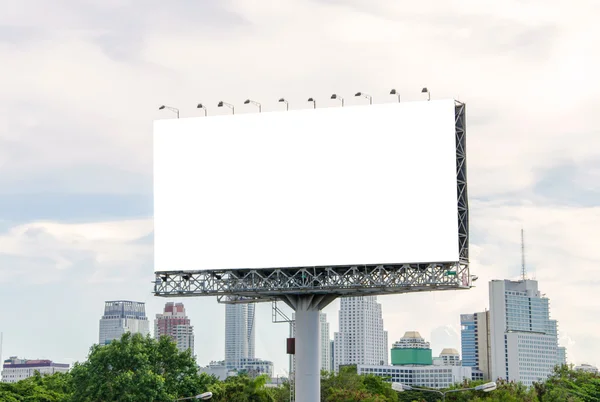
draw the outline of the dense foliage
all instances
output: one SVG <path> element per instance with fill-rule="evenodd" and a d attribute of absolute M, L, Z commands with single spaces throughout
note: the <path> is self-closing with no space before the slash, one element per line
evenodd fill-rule
<path fill-rule="evenodd" d="M 266 387 L 267 376 L 253 378 L 243 375 L 228 378 L 225 382 L 197 371 L 196 362 L 189 352 L 180 352 L 168 338 L 163 338 L 159 341 L 146 337 L 126 334 L 120 341 L 115 341 L 108 346 L 93 346 L 86 362 L 75 365 L 69 374 L 56 374 L 49 376 L 37 375 L 14 384 L 0 383 L 0 402 L 99 402 L 103 401 L 144 402 L 172 401 L 211 390 L 214 402 L 289 402 L 290 389 L 287 384 L 281 387 Z M 564 366 L 556 369 L 554 374 L 546 381 L 527 388 L 520 384 L 499 382 L 497 390 L 486 394 L 480 391 L 452 392 L 447 394 L 446 401 L 531 402 L 583 402 L 600 401 L 600 375 L 576 371 Z M 358 376 L 354 367 L 345 367 L 338 374 L 322 373 L 321 402 L 432 402 L 441 400 L 441 394 L 433 392 L 409 391 L 397 393 L 382 378 L 374 376 Z M 451 388 L 455 390 L 474 387 L 482 382 L 466 382 Z"/>

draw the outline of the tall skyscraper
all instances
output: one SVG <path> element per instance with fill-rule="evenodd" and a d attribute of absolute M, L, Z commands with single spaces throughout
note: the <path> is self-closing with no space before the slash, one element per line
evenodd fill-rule
<path fill-rule="evenodd" d="M 538 281 L 525 279 L 520 281 L 500 280 L 494 280 L 489 283 L 490 313 L 491 363 L 491 375 L 494 380 L 500 378 L 510 381 L 520 382 L 529 387 L 533 382 L 542 380 L 552 374 L 554 366 L 559 363 L 558 346 L 557 321 L 550 319 L 549 308 L 549 301 L 538 289 Z"/>
<path fill-rule="evenodd" d="M 139 333 L 145 336 L 149 334 L 149 323 L 145 313 L 145 303 L 132 301 L 106 301 L 104 314 L 100 320 L 99 331 L 99 345 L 107 345 L 113 340 L 119 340 L 124 333 Z"/>
<path fill-rule="evenodd" d="M 491 379 L 490 365 L 491 359 L 490 324 L 490 315 L 489 311 L 484 311 L 471 314 L 461 314 L 460 318 L 461 322 L 461 338 L 462 360 L 462 365 L 480 371 L 484 379 Z"/>
<path fill-rule="evenodd" d="M 377 301 L 377 296 L 366 296 L 364 297 L 349 297 L 340 299 L 339 323 L 339 332 L 334 333 L 335 351 L 335 371 L 338 372 L 340 365 L 358 364 L 369 365 L 388 365 L 388 345 L 387 331 L 384 330 L 381 306 Z"/>
<path fill-rule="evenodd" d="M 330 342 L 330 325 L 327 321 L 327 317 L 325 313 L 320 313 L 319 317 L 320 321 L 320 329 L 321 337 L 320 335 L 321 365 L 321 370 L 330 371 L 330 361 L 331 357 Z"/>
<path fill-rule="evenodd" d="M 192 355 L 194 355 L 194 339 L 193 326 L 191 326 L 190 320 L 186 315 L 183 303 L 177 303 L 170 302 L 166 303 L 162 314 L 157 314 L 154 323 L 154 335 L 156 340 L 163 336 L 169 336 L 177 345 L 177 347 L 180 351 L 191 350 Z"/>
<path fill-rule="evenodd" d="M 247 316 L 248 348 L 248 358 L 252 359 L 255 358 L 255 304 L 247 304 Z"/>
<path fill-rule="evenodd" d="M 243 366 L 244 361 L 255 358 L 255 306 L 252 304 L 226 304 L 225 331 L 225 365 L 228 370 L 240 370 Z"/>

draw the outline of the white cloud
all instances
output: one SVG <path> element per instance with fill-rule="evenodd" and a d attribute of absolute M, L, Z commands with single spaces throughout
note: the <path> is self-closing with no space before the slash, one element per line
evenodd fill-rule
<path fill-rule="evenodd" d="M 59 189 L 63 192 L 137 192 L 135 182 L 151 175 L 151 119 L 173 117 L 155 109 L 163 103 L 181 108 L 182 116 L 198 115 L 197 102 L 207 103 L 211 115 L 229 112 L 215 107 L 219 99 L 237 104 L 236 112 L 255 111 L 241 104 L 248 96 L 262 102 L 264 110 L 281 110 L 277 98 L 288 97 L 293 108 L 307 107 L 306 98 L 317 97 L 319 106 L 338 106 L 328 98 L 335 91 L 351 103 L 365 102 L 352 96 L 355 91 L 367 91 L 379 102 L 396 100 L 387 93 L 394 86 L 405 100 L 421 100 L 420 87 L 428 85 L 434 98 L 458 97 L 467 103 L 469 172 L 473 233 L 472 272 L 480 277 L 474 290 L 382 297 L 390 343 L 412 328 L 427 336 L 440 327 L 458 328 L 459 313 L 483 310 L 488 304 L 487 281 L 519 275 L 519 229 L 526 228 L 528 267 L 552 302 L 552 312 L 572 356 L 599 365 L 600 348 L 593 340 L 599 329 L 593 319 L 600 311 L 595 299 L 595 275 L 600 259 L 595 243 L 599 212 L 597 208 L 558 207 L 553 199 L 535 197 L 533 186 L 553 168 L 568 165 L 588 173 L 575 178 L 583 193 L 597 191 L 597 173 L 589 169 L 600 161 L 600 138 L 595 117 L 600 106 L 600 82 L 595 78 L 600 62 L 594 39 L 600 35 L 597 17 L 600 7 L 596 0 L 580 0 L 574 8 L 557 0 L 538 2 L 476 0 L 428 1 L 277 1 L 265 6 L 257 0 L 169 3 L 149 0 L 143 8 L 133 1 L 58 3 L 14 0 L 0 17 L 0 56 L 3 72 L 0 76 L 0 184 L 3 192 Z M 77 224 L 34 222 L 17 226 L 0 235 L 0 279 L 6 283 L 77 283 L 97 302 L 129 290 L 136 298 L 151 294 L 151 246 L 129 242 L 152 231 L 152 221 L 145 221 Z M 259 355 L 276 360 L 277 369 L 288 366 L 283 352 L 269 347 L 286 337 L 286 325 L 270 326 L 265 318 Z M 215 300 L 188 302 L 197 322 L 203 321 Z M 201 354 L 201 362 L 220 357 L 220 339 L 216 334 L 209 342 L 217 347 Z M 85 326 L 94 327 L 100 312 L 90 305 Z M 53 309 L 33 302 L 23 307 L 25 313 L 42 309 L 51 316 Z M 127 287 L 86 283 L 86 281 L 129 281 Z M 335 303 L 327 308 L 333 331 L 337 327 Z M 19 355 L 33 349 L 25 342 L 10 349 Z M 64 346 L 63 356 L 83 355 Z M 210 319 L 223 328 L 216 312 Z M 75 179 L 65 172 L 85 172 Z M 162 302 L 149 297 L 155 307 Z M 37 293 L 44 289 L 28 284 Z"/>
<path fill-rule="evenodd" d="M 19 225 L 0 235 L 0 256 L 5 262 L 2 266 L 2 276 L 0 280 L 14 280 L 27 277 L 38 283 L 66 280 L 65 273 L 59 271 L 87 269 L 92 281 L 117 279 L 122 280 L 145 264 L 150 273 L 151 267 L 152 249 L 149 244 L 137 244 L 132 242 L 151 233 L 153 229 L 152 220 L 88 223 L 82 224 L 69 224 L 53 222 L 35 222 Z M 119 268 L 119 272 L 114 272 L 114 268 Z M 31 269 L 22 269 L 28 265 Z M 8 264 L 9 260 L 17 263 Z"/>

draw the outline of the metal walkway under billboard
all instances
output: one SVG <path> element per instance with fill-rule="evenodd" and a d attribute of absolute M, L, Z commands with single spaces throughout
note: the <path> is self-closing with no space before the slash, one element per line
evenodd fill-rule
<path fill-rule="evenodd" d="M 314 346 L 319 344 L 319 311 L 338 297 L 350 297 L 464 289 L 469 289 L 476 277 L 469 275 L 469 229 L 466 169 L 465 104 L 455 101 L 456 155 L 456 170 L 457 186 L 459 262 L 434 262 L 414 264 L 358 265 L 311 267 L 184 271 L 176 270 L 155 272 L 154 295 L 161 297 L 187 297 L 214 296 L 222 303 L 245 303 L 283 301 L 296 312 L 296 372 L 303 375 L 296 377 L 296 402 L 313 402 L 320 399 L 319 349 Z"/>

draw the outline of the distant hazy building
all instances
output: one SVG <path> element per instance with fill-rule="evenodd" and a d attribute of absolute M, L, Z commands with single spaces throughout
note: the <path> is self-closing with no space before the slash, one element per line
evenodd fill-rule
<path fill-rule="evenodd" d="M 388 365 L 388 345 L 387 333 L 384 329 L 381 306 L 377 301 L 377 296 L 365 296 L 363 297 L 349 297 L 340 299 L 339 324 L 339 332 L 334 333 L 335 351 L 334 371 L 338 372 L 341 365 L 363 364 L 368 365 Z"/>
<path fill-rule="evenodd" d="M 215 376 L 221 380 L 223 380 L 231 376 L 235 376 L 241 373 L 245 373 L 253 377 L 261 375 L 268 375 L 270 378 L 273 377 L 273 362 L 256 358 L 240 358 L 239 368 L 231 369 L 227 368 L 225 361 L 213 361 L 207 366 L 198 368 L 198 373 L 204 373 Z"/>
<path fill-rule="evenodd" d="M 521 280 L 517 281 L 503 280 L 492 280 L 489 285 L 490 310 L 491 372 L 493 381 L 499 378 L 510 381 L 521 382 L 528 387 L 534 382 L 543 380 L 553 373 L 555 365 L 559 364 L 557 322 L 550 319 L 549 306 L 549 300 L 538 289 L 538 282 L 534 280 Z"/>
<path fill-rule="evenodd" d="M 575 370 L 580 371 L 591 373 L 598 374 L 599 371 L 597 367 L 587 364 L 586 365 L 585 363 L 575 367 Z"/>
<path fill-rule="evenodd" d="M 460 318 L 461 324 L 461 338 L 462 360 L 462 366 L 471 367 L 474 373 L 478 374 L 481 373 L 480 378 L 473 379 L 491 379 L 491 353 L 490 330 L 489 322 L 490 320 L 490 315 L 489 311 L 484 311 L 471 314 L 461 314 Z"/>
<path fill-rule="evenodd" d="M 170 302 L 166 303 L 162 314 L 157 314 L 154 323 L 154 335 L 156 340 L 163 336 L 169 336 L 177 345 L 177 347 L 181 352 L 189 349 L 194 356 L 194 332 L 189 319 L 186 315 L 183 303 L 177 303 Z"/>
<path fill-rule="evenodd" d="M 119 340 L 124 333 L 139 333 L 145 336 L 149 334 L 149 323 L 145 313 L 145 304 L 142 302 L 128 301 L 119 300 L 121 301 L 109 301 L 105 302 L 105 307 L 104 314 L 100 320 L 99 331 L 99 345 L 107 345 L 113 340 Z"/>
<path fill-rule="evenodd" d="M 567 363 L 567 355 L 566 348 L 564 347 L 559 346 L 557 349 L 557 364 L 560 365 L 566 365 Z"/>
<path fill-rule="evenodd" d="M 461 366 L 460 354 L 456 349 L 452 348 L 444 348 L 437 359 L 439 359 L 440 364 L 446 366 Z"/>
<path fill-rule="evenodd" d="M 224 361 L 211 361 L 207 366 L 203 367 L 199 367 L 198 372 L 201 373 L 205 373 L 209 375 L 213 375 L 223 382 L 228 376 L 237 374 L 233 371 L 228 371 Z"/>
<path fill-rule="evenodd" d="M 19 381 L 33 376 L 36 371 L 43 375 L 50 375 L 56 373 L 65 373 L 69 371 L 69 364 L 54 363 L 50 360 L 36 360 L 18 359 L 15 355 L 4 361 L 2 372 L 2 382 L 7 383 L 15 383 Z"/>
<path fill-rule="evenodd" d="M 240 372 L 245 372 L 252 376 L 256 376 L 265 374 L 269 376 L 269 377 L 273 377 L 273 362 L 256 358 L 245 358 L 241 360 L 241 367 L 237 370 Z"/>

